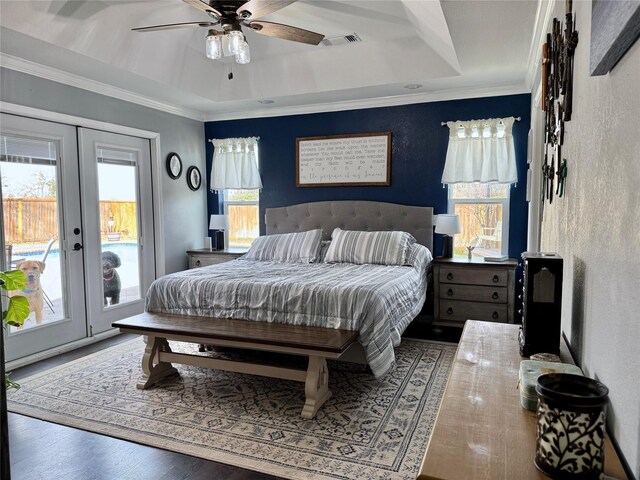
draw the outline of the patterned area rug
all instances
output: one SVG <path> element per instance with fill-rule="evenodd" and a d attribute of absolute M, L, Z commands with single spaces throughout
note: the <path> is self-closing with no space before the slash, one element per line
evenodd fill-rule
<path fill-rule="evenodd" d="M 9 410 L 41 419 L 291 479 L 414 479 L 421 463 L 455 354 L 455 345 L 407 339 L 396 349 L 397 367 L 378 382 L 364 366 L 330 361 L 330 385 L 333 395 L 312 420 L 303 419 L 300 414 L 304 401 L 303 383 L 176 365 L 181 375 L 167 378 L 157 387 L 147 390 L 135 389 L 141 370 L 142 340 L 136 339 L 22 380 L 22 388 L 9 394 Z M 172 343 L 173 350 L 196 353 L 196 345 Z M 232 357 L 238 352 L 223 350 L 208 355 Z"/>

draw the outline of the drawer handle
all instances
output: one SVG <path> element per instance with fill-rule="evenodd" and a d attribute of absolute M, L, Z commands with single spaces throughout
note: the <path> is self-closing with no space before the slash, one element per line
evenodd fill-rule
<path fill-rule="evenodd" d="M 497 311 L 494 311 L 492 315 L 493 320 L 494 319 L 498 319 L 499 317 L 499 315 Z"/>
<path fill-rule="evenodd" d="M 498 275 L 494 275 L 493 277 L 493 281 L 494 283 L 498 283 L 499 281 L 499 277 Z"/>
<path fill-rule="evenodd" d="M 498 292 L 493 292 L 492 296 L 491 298 L 495 300 L 496 300 L 500 297 L 499 296 Z"/>
<path fill-rule="evenodd" d="M 448 280 L 452 280 L 453 279 L 453 275 L 451 272 L 447 274 L 447 278 Z"/>
<path fill-rule="evenodd" d="M 452 315 L 453 314 L 453 310 L 452 307 L 449 307 L 446 312 L 448 315 Z"/>
<path fill-rule="evenodd" d="M 448 289 L 447 294 L 449 296 L 453 296 L 454 293 L 452 289 Z"/>
<path fill-rule="evenodd" d="M 195 265 L 197 266 L 195 267 L 200 267 L 201 263 L 201 261 L 200 260 L 196 260 Z"/>

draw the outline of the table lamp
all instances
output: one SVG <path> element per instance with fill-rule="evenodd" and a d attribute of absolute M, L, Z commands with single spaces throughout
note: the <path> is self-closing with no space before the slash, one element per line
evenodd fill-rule
<path fill-rule="evenodd" d="M 209 229 L 214 231 L 213 242 L 212 246 L 213 250 L 220 250 L 224 248 L 224 230 L 228 230 L 229 226 L 229 222 L 228 215 L 218 214 L 214 214 L 210 216 Z"/>
<path fill-rule="evenodd" d="M 453 235 L 461 232 L 461 227 L 458 215 L 444 214 L 440 214 L 436 216 L 435 229 L 435 233 L 443 234 L 443 245 L 442 258 L 452 258 L 453 254 Z"/>

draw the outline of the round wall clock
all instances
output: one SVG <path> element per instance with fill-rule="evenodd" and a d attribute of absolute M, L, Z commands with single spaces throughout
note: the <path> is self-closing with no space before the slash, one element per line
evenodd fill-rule
<path fill-rule="evenodd" d="M 166 168 L 169 176 L 173 179 L 179 178 L 182 172 L 182 161 L 177 153 L 170 153 L 167 157 L 166 164 Z"/>
<path fill-rule="evenodd" d="M 188 168 L 186 176 L 188 186 L 191 190 L 196 191 L 200 188 L 201 184 L 201 174 L 199 168 L 192 166 Z"/>

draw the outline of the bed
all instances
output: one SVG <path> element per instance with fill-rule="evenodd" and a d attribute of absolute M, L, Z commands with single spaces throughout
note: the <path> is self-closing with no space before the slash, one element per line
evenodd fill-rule
<path fill-rule="evenodd" d="M 147 294 L 147 312 L 186 319 L 209 319 L 212 323 L 227 319 L 239 319 L 276 324 L 294 325 L 304 337 L 309 335 L 305 328 L 321 327 L 339 332 L 358 331 L 357 342 L 352 342 L 348 349 L 328 358 L 366 362 L 376 377 L 381 377 L 394 366 L 393 347 L 399 344 L 402 332 L 420 311 L 425 300 L 432 245 L 432 208 L 366 201 L 333 201 L 310 203 L 266 210 L 266 235 L 316 231 L 320 228 L 326 241 L 335 229 L 351 231 L 406 231 L 415 238 L 417 244 L 407 248 L 407 258 L 398 264 L 382 265 L 339 263 L 292 263 L 241 258 L 227 263 L 170 274 L 155 281 Z M 321 358 L 324 380 L 329 376 Z M 165 341 L 160 350 L 168 348 Z M 148 358 L 151 368 L 154 361 Z"/>

